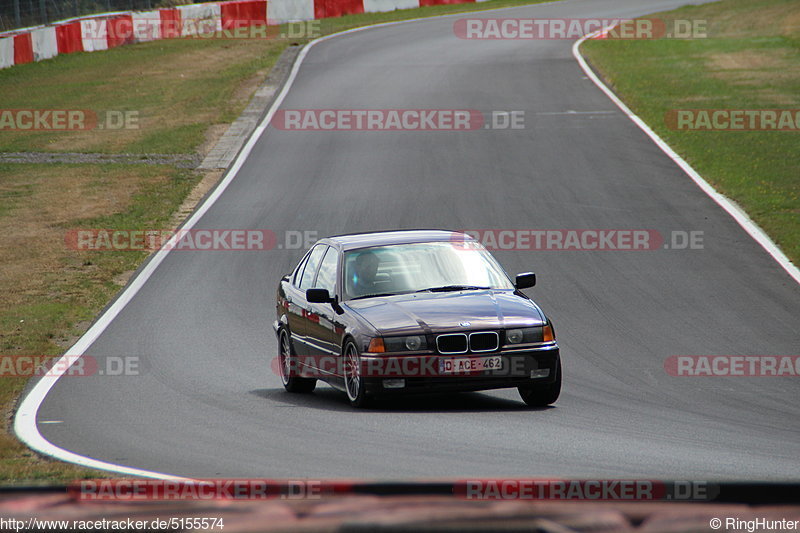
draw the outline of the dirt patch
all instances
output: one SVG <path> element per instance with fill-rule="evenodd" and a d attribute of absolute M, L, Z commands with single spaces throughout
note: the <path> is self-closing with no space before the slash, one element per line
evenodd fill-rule
<path fill-rule="evenodd" d="M 247 104 L 255 92 L 262 83 L 269 73 L 269 69 L 262 69 L 249 78 L 236 89 L 233 95 L 232 100 L 243 107 Z"/>
<path fill-rule="evenodd" d="M 784 49 L 773 50 L 763 49 L 761 50 L 744 50 L 735 52 L 714 54 L 709 56 L 707 63 L 709 70 L 713 77 L 741 86 L 753 87 L 753 95 L 764 102 L 778 106 L 788 106 L 797 104 L 798 96 L 794 88 L 800 77 L 800 62 L 795 52 Z M 770 79 L 769 86 L 765 86 L 765 79 Z"/>
<path fill-rule="evenodd" d="M 741 2 L 738 8 L 728 5 L 724 7 L 720 7 L 719 12 L 715 13 L 713 17 L 709 17 L 710 35 L 715 38 L 723 38 L 762 37 L 766 35 L 782 35 L 789 36 L 800 32 L 800 4 L 786 2 L 760 8 L 756 10 L 750 8 L 746 2 Z"/>
<path fill-rule="evenodd" d="M 75 344 L 89 327 L 91 325 L 91 321 L 82 321 L 73 325 L 73 332 L 53 339 L 53 342 L 64 350 L 67 350 Z"/>
<path fill-rule="evenodd" d="M 20 303 L 36 294 L 46 294 L 48 289 L 43 280 L 46 274 L 70 275 L 70 259 L 75 260 L 74 253 L 67 249 L 64 238 L 67 225 L 76 220 L 108 215 L 126 210 L 134 196 L 145 182 L 156 182 L 166 177 L 144 178 L 130 171 L 112 172 L 102 168 L 79 166 L 62 166 L 18 165 L 13 167 L 13 175 L 0 176 L 4 188 L 25 185 L 31 194 L 15 205 L 6 216 L 0 217 L 0 247 L 3 251 L 3 260 L 0 264 L 0 307 L 7 309 Z"/>
<path fill-rule="evenodd" d="M 800 8 L 794 8 L 794 12 L 786 13 L 781 24 L 780 30 L 782 34 L 787 36 L 800 34 Z"/>
<path fill-rule="evenodd" d="M 732 53 L 716 54 L 710 57 L 709 66 L 715 70 L 724 71 L 739 70 L 750 71 L 754 71 L 762 69 L 772 69 L 786 66 L 785 54 L 770 54 L 763 51 L 749 50 Z"/>

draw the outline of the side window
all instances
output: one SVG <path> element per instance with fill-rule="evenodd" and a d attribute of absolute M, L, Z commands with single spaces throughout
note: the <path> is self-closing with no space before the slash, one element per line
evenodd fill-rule
<path fill-rule="evenodd" d="M 302 276 L 304 268 L 310 254 L 311 253 L 307 253 L 302 259 L 296 268 L 293 276 L 292 283 L 295 287 L 299 286 L 300 280 Z"/>
<path fill-rule="evenodd" d="M 321 264 L 315 285 L 316 288 L 327 289 L 332 296 L 335 294 L 338 254 L 337 250 L 330 246 Z"/>
<path fill-rule="evenodd" d="M 305 290 L 313 287 L 314 279 L 323 255 L 328 247 L 327 245 L 322 244 L 316 246 L 311 252 L 304 268 L 302 276 L 298 287 L 302 290 Z"/>

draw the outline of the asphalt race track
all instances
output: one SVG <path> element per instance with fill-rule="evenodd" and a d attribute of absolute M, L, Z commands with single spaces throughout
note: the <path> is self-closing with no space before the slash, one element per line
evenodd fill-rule
<path fill-rule="evenodd" d="M 410 478 L 516 476 L 776 480 L 796 479 L 800 471 L 800 379 L 788 377 L 670 377 L 663 361 L 671 355 L 799 355 L 800 289 L 784 270 L 656 146 L 586 76 L 572 56 L 570 40 L 462 40 L 454 37 L 452 16 L 366 30 L 319 42 L 309 53 L 281 108 L 525 110 L 525 129 L 454 132 L 296 132 L 267 129 L 229 187 L 195 228 L 262 228 L 274 231 L 282 244 L 284 231 L 316 231 L 319 236 L 365 230 L 430 227 L 452 229 L 653 229 L 668 235 L 673 231 L 703 231 L 703 249 L 636 251 L 496 251 L 508 273 L 536 270 L 540 285 L 528 291 L 554 320 L 564 362 L 565 388 L 555 408 L 528 410 L 513 390 L 389 400 L 368 411 L 351 410 L 344 395 L 324 385 L 308 397 L 286 393 L 269 365 L 277 350 L 271 326 L 277 282 L 301 257 L 303 250 L 173 252 L 88 351 L 92 356 L 139 356 L 141 375 L 62 378 L 50 392 L 37 415 L 42 436 L 61 448 L 112 463 L 181 476 Z M 680 6 L 687 0 L 568 0 L 558 3 L 470 15 L 488 17 L 607 17 L 640 15 Z"/>

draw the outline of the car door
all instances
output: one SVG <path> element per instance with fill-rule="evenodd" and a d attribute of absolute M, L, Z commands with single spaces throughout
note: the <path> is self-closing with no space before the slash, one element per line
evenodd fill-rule
<path fill-rule="evenodd" d="M 316 303 L 310 304 L 309 325 L 308 333 L 310 347 L 318 355 L 321 363 L 320 369 L 329 372 L 335 371 L 335 364 L 338 359 L 340 348 L 340 338 L 343 331 L 342 325 L 338 320 L 339 315 L 331 303 Z M 329 294 L 335 297 L 337 293 L 337 285 L 339 262 L 339 251 L 333 247 L 329 247 L 320 265 L 314 287 L 328 290 Z"/>
<path fill-rule="evenodd" d="M 285 279 L 285 283 L 281 283 L 282 291 L 279 295 L 281 301 L 279 302 L 281 306 L 286 317 L 294 348 L 296 354 L 301 355 L 305 348 L 305 344 L 300 343 L 298 339 L 303 337 L 303 326 L 302 305 L 298 305 L 303 301 L 298 285 L 311 251 L 309 251 L 304 256 L 292 272 Z"/>
<path fill-rule="evenodd" d="M 310 317 L 311 309 L 306 299 L 305 291 L 313 286 L 320 263 L 328 247 L 326 244 L 317 244 L 309 253 L 305 262 L 293 281 L 292 300 L 290 305 L 294 311 L 289 316 L 295 320 L 295 325 L 290 324 L 294 346 L 298 355 L 306 356 L 313 355 L 314 351 L 310 349 L 308 337 L 309 328 L 312 322 Z"/>

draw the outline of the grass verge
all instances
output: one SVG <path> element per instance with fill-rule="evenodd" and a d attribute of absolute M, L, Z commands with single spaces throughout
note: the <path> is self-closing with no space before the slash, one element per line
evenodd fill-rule
<path fill-rule="evenodd" d="M 701 6 L 690 6 L 646 17 L 654 18 L 702 21 L 706 27 L 707 38 L 646 40 L 591 40 L 582 45 L 581 52 L 627 105 L 720 192 L 737 202 L 770 236 L 796 265 L 800 264 L 800 157 L 800 131 L 720 131 L 671 129 L 665 117 L 669 110 L 680 109 L 800 109 L 800 3 L 792 0 L 724 0 Z"/>

